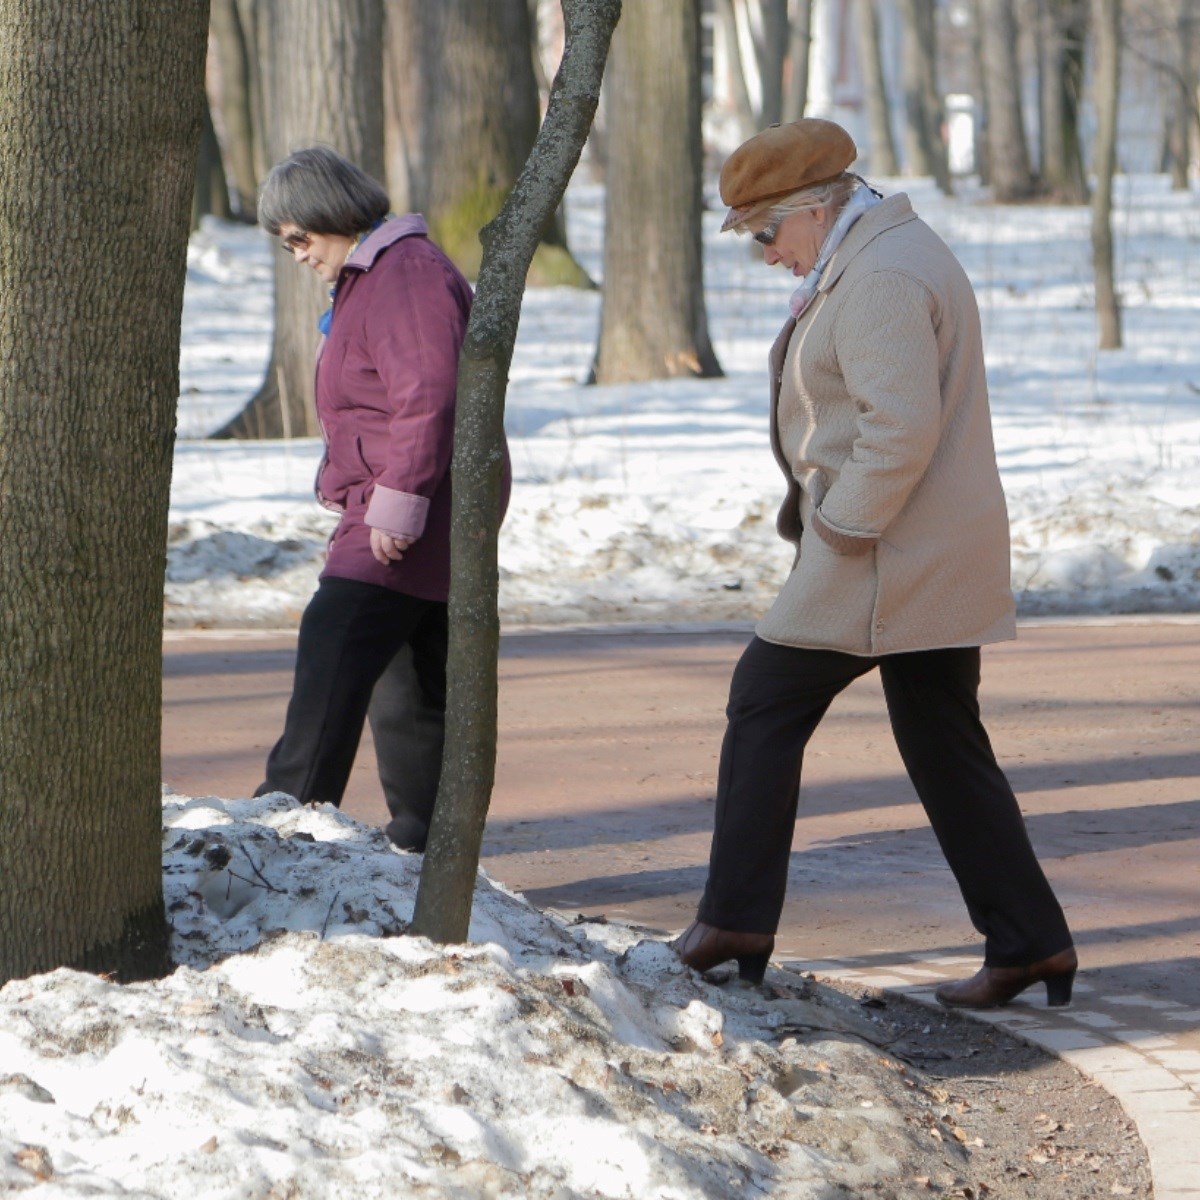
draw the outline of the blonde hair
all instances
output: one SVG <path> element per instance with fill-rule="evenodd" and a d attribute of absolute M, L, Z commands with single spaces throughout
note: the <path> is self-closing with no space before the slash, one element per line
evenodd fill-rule
<path fill-rule="evenodd" d="M 832 216 L 836 214 L 859 186 L 869 186 L 858 175 L 848 172 L 843 172 L 832 179 L 819 184 L 800 189 L 776 203 L 767 212 L 769 225 L 797 212 L 828 208 Z"/>

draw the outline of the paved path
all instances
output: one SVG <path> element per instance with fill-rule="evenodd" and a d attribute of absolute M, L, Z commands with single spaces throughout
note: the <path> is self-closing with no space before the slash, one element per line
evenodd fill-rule
<path fill-rule="evenodd" d="M 1083 961 L 1074 1008 L 1051 1013 L 1039 995 L 988 1017 L 1063 1055 L 1116 1094 L 1136 1122 L 1150 1152 L 1157 1200 L 1200 1200 L 1200 621 L 1124 621 L 1024 626 L 1019 641 L 985 651 L 983 705 L 996 750 L 1019 794 L 1034 843 L 1068 911 Z M 568 633 L 512 635 L 502 641 L 501 752 L 483 863 L 489 872 L 540 905 L 616 916 L 670 931 L 689 921 L 704 881 L 725 690 L 745 632 Z M 835 704 L 810 745 L 777 958 L 806 969 L 928 996 L 935 981 L 975 970 L 979 945 L 899 761 L 889 733 L 878 679 L 857 681 Z M 281 720 L 290 685 L 291 636 L 169 635 L 165 645 L 164 779 L 183 792 L 229 796 L 250 794 Z M 385 816 L 366 745 L 344 806 L 356 816 L 376 822 Z"/>

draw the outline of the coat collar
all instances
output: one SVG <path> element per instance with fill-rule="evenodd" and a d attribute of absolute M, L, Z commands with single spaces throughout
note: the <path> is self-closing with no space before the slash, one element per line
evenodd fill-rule
<path fill-rule="evenodd" d="M 916 215 L 906 193 L 896 193 L 874 206 L 855 222 L 831 259 L 819 284 L 819 291 L 826 291 L 833 287 L 855 256 L 877 237 L 886 231 L 916 219 Z"/>
<path fill-rule="evenodd" d="M 414 213 L 391 217 L 368 235 L 346 260 L 343 268 L 369 271 L 383 250 L 402 239 L 411 236 L 428 236 L 428 228 L 423 215 Z"/>

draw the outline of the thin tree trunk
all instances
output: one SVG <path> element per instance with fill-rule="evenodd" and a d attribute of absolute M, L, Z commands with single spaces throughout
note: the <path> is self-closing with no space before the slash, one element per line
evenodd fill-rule
<path fill-rule="evenodd" d="M 902 51 L 905 100 L 907 169 L 910 174 L 931 176 L 942 191 L 948 194 L 951 190 L 946 146 L 942 138 L 943 108 L 937 82 L 936 64 L 937 50 L 936 15 L 933 0 L 899 0 L 903 24 Z"/>
<path fill-rule="evenodd" d="M 1184 191 L 1188 189 L 1196 86 L 1193 22 L 1194 14 L 1194 0 L 1175 0 L 1176 56 L 1176 73 L 1171 82 L 1170 123 L 1169 127 L 1170 171 L 1173 190 Z"/>
<path fill-rule="evenodd" d="M 984 60 L 982 28 L 981 0 L 969 0 L 971 22 L 970 29 L 970 49 L 973 75 L 975 82 L 974 97 L 976 104 L 974 127 L 974 153 L 976 170 L 981 184 L 987 186 L 990 182 L 991 173 L 989 160 L 987 131 L 989 120 L 986 89 L 983 84 L 984 74 Z"/>
<path fill-rule="evenodd" d="M 803 119 L 806 110 L 809 78 L 809 55 L 812 39 L 811 32 L 812 0 L 792 0 L 791 9 L 787 73 L 782 120 L 787 122 Z"/>
<path fill-rule="evenodd" d="M 699 9 L 697 0 L 658 0 L 654 5 L 628 4 L 613 40 L 607 96 L 611 153 L 606 194 L 603 303 L 594 377 L 599 384 L 684 376 L 714 376 L 722 373 L 709 339 L 703 289 L 700 98 Z M 647 128 L 663 131 L 661 139 L 644 136 Z"/>
<path fill-rule="evenodd" d="M 723 49 L 737 122 L 739 141 L 751 137 L 758 127 L 754 105 L 746 76 L 746 66 L 742 51 L 734 0 L 714 0 L 715 38 L 719 38 Z"/>
<path fill-rule="evenodd" d="M 286 0 L 257 0 L 255 42 L 259 50 L 266 122 L 265 143 L 272 164 L 298 148 L 316 143 L 330 145 L 376 179 L 383 180 L 382 0 L 326 0 L 300 8 Z M 270 365 L 264 383 L 245 409 L 213 436 L 224 437 L 305 437 L 319 434 L 313 399 L 314 361 L 319 338 L 317 319 L 329 303 L 328 290 L 314 274 L 275 254 L 275 325 Z"/>
<path fill-rule="evenodd" d="M 443 943 L 467 939 L 482 836 L 494 780 L 497 733 L 498 578 L 497 547 L 501 477 L 504 399 L 526 275 L 544 226 L 557 207 L 582 150 L 596 109 L 609 41 L 620 12 L 620 0 L 563 0 L 567 46 L 551 92 L 546 118 L 525 167 L 497 217 L 483 230 L 484 250 L 476 297 L 460 361 L 453 464 L 452 569 L 446 753 L 410 931 Z"/>
<path fill-rule="evenodd" d="M 170 968 L 162 888 L 160 748 L 162 584 L 178 383 L 179 335 L 189 218 L 202 116 L 207 0 L 97 4 L 87 0 L 0 0 L 0 419 L 0 874 L 0 983 L 67 964 L 141 978 Z"/>
<path fill-rule="evenodd" d="M 887 95 L 880 44 L 878 15 L 874 0 L 853 0 L 858 37 L 859 60 L 866 101 L 870 143 L 870 169 L 874 175 L 894 176 L 900 172 L 890 122 L 890 106 Z"/>
<path fill-rule="evenodd" d="M 1026 199 L 1034 193 L 1035 188 L 1023 121 L 1020 93 L 1021 75 L 1017 52 L 1017 29 L 1012 0 L 980 0 L 984 77 L 988 116 L 987 133 L 990 180 L 995 200 L 1002 203 Z"/>
<path fill-rule="evenodd" d="M 1095 0 L 1096 65 L 1093 83 L 1097 116 L 1097 126 L 1092 158 L 1096 183 L 1092 199 L 1092 226 L 1091 231 L 1100 349 L 1114 349 L 1122 346 L 1121 319 L 1118 295 L 1115 284 L 1114 252 L 1112 230 L 1112 201 L 1113 181 L 1116 170 L 1116 142 L 1119 105 L 1121 10 L 1120 0 Z"/>
<path fill-rule="evenodd" d="M 788 0 L 758 0 L 761 7 L 761 19 L 756 48 L 762 92 L 758 126 L 761 130 L 782 120 L 785 61 L 789 44 Z"/>
<path fill-rule="evenodd" d="M 255 166 L 255 132 L 252 96 L 253 91 L 251 61 L 236 0 L 211 0 L 210 33 L 216 50 L 219 73 L 219 95 L 218 116 L 223 138 L 223 159 L 238 217 L 244 220 L 254 221 L 259 178 Z"/>
<path fill-rule="evenodd" d="M 191 229 L 197 229 L 203 216 L 210 215 L 227 220 L 232 216 L 227 180 L 223 165 L 221 151 L 213 124 L 211 112 L 206 100 L 203 110 L 203 120 L 192 205 Z"/>
<path fill-rule="evenodd" d="M 1041 171 L 1043 185 L 1053 199 L 1066 204 L 1085 204 L 1088 196 L 1079 132 L 1079 108 L 1082 96 L 1085 46 L 1087 27 L 1087 6 L 1085 0 L 1040 0 L 1039 51 L 1043 64 L 1040 83 Z"/>

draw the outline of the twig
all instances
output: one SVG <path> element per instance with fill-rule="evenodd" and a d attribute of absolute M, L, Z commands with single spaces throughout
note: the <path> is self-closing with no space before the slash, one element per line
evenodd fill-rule
<path fill-rule="evenodd" d="M 270 891 L 279 894 L 285 894 L 283 890 L 272 886 L 266 879 L 246 848 L 243 844 L 240 848 L 247 858 L 255 874 L 265 887 Z"/>
<path fill-rule="evenodd" d="M 340 888 L 334 895 L 325 919 L 322 926 L 320 936 L 322 940 L 324 940 L 328 925 L 331 918 L 334 907 L 340 895 Z"/>

